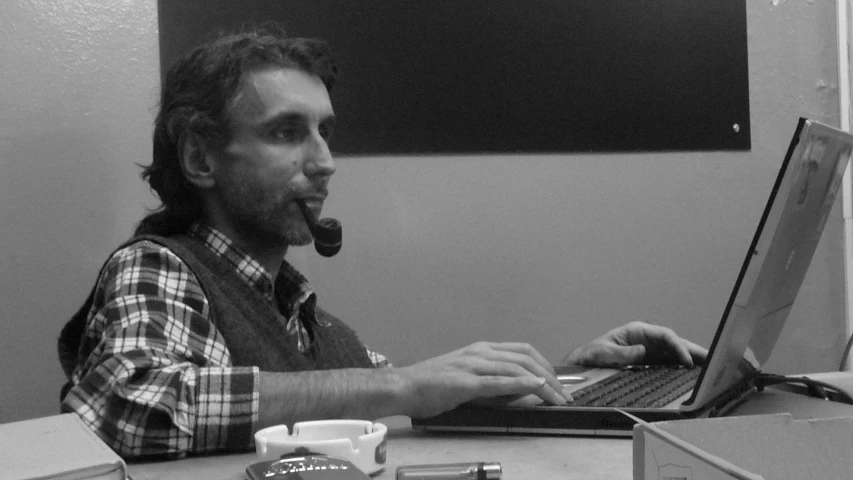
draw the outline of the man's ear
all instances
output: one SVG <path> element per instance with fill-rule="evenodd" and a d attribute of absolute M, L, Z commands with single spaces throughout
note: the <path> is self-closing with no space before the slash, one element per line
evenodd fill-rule
<path fill-rule="evenodd" d="M 180 165 L 183 173 L 187 181 L 192 185 L 199 188 L 211 188 L 215 183 L 214 173 L 215 171 L 215 164 L 211 156 L 211 152 L 205 139 L 194 133 L 188 132 L 181 136 L 179 143 Z"/>

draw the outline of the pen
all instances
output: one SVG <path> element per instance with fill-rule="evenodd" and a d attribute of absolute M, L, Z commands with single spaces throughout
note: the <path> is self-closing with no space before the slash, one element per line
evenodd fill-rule
<path fill-rule="evenodd" d="M 501 466 L 499 462 L 472 462 L 470 463 L 459 463 L 399 466 L 396 471 L 396 480 L 500 480 L 502 475 Z"/>

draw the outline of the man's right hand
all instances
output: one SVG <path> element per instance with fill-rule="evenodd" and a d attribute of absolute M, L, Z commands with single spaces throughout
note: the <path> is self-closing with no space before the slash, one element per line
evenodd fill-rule
<path fill-rule="evenodd" d="M 463 403 L 477 399 L 493 397 L 515 397 L 534 394 L 549 404 L 561 405 L 567 403 L 562 394 L 562 386 L 549 362 L 528 343 L 499 343 L 479 342 L 446 354 L 407 367 L 395 368 L 406 383 L 406 399 L 410 416 L 416 418 L 430 417 L 451 409 Z"/>

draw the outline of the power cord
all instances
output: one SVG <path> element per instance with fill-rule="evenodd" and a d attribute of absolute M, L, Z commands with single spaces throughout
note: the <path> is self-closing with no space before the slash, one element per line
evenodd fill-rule
<path fill-rule="evenodd" d="M 755 378 L 755 387 L 760 393 L 765 387 L 780 384 L 797 384 L 805 387 L 809 395 L 826 400 L 836 400 L 853 405 L 853 398 L 846 392 L 837 388 L 829 383 L 803 376 L 786 376 L 782 375 L 761 373 Z"/>
<path fill-rule="evenodd" d="M 843 353 L 841 359 L 838 369 L 838 371 L 844 371 L 846 367 L 847 360 L 851 350 L 851 346 L 853 346 L 853 335 L 851 335 L 847 342 Z"/>

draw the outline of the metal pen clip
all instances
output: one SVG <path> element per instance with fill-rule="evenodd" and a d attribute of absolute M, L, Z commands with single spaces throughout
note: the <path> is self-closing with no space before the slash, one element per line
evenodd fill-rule
<path fill-rule="evenodd" d="M 472 462 L 469 463 L 433 464 L 423 465 L 406 465 L 398 467 L 396 471 L 396 480 L 500 480 L 503 476 L 500 462 Z"/>

